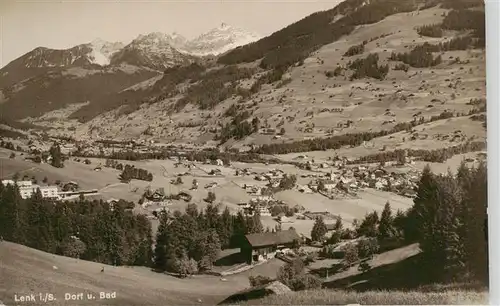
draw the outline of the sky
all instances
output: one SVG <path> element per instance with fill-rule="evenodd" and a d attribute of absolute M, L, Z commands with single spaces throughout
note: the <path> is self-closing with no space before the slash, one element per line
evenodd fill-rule
<path fill-rule="evenodd" d="M 153 32 L 178 33 L 190 39 L 224 23 L 266 36 L 317 11 L 333 8 L 341 0 L 298 0 L 278 1 L 248 0 L 244 1 L 230 0 L 211 1 L 207 0 L 188 1 L 128 0 L 58 0 L 46 1 L 0 0 L 0 67 L 6 66 L 11 61 L 40 46 L 56 49 L 65 49 L 100 38 L 107 41 L 128 43 L 139 35 Z"/>

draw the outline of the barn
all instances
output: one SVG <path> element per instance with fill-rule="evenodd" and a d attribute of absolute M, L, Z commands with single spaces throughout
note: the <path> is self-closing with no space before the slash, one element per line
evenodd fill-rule
<path fill-rule="evenodd" d="M 246 235 L 241 247 L 241 252 L 242 256 L 246 261 L 249 264 L 273 258 L 278 250 L 295 247 L 300 242 L 301 238 L 293 228 L 284 231 L 251 234 Z"/>

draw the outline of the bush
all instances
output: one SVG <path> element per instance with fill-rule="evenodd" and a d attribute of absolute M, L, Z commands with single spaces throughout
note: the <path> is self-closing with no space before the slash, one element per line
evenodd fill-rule
<path fill-rule="evenodd" d="M 249 276 L 249 281 L 251 286 L 254 287 L 264 285 L 269 283 L 272 282 L 272 279 L 268 277 L 259 275 L 257 276 Z"/>
<path fill-rule="evenodd" d="M 397 63 L 393 69 L 396 70 L 401 70 L 407 72 L 409 69 L 409 65 L 404 64 L 402 63 L 398 63 L 398 65 Z"/>

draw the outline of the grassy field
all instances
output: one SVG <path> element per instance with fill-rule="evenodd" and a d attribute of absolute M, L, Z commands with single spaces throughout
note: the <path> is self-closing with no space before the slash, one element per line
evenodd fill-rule
<path fill-rule="evenodd" d="M 488 304 L 488 292 L 484 291 L 481 292 L 449 290 L 440 292 L 398 291 L 383 291 L 361 292 L 321 289 L 323 290 L 302 291 L 284 295 L 274 295 L 258 300 L 241 303 L 241 305 L 346 305 L 350 304 L 371 305 L 483 305 Z"/>
<path fill-rule="evenodd" d="M 225 277 L 225 282 L 216 276 L 201 275 L 184 279 L 180 279 L 167 275 L 153 272 L 143 267 L 115 267 L 46 253 L 19 245 L 4 241 L 0 243 L 0 300 L 7 305 L 13 305 L 14 295 L 46 293 L 52 293 L 57 299 L 52 305 L 192 305 L 198 303 L 200 299 L 203 304 L 216 304 L 232 294 L 249 286 L 248 275 L 264 275 L 275 277 L 277 270 L 284 263 L 278 260 L 273 260 L 254 269 L 240 274 Z M 84 301 L 64 301 L 64 293 L 83 294 L 91 293 L 99 295 L 99 292 L 116 292 L 116 299 Z M 38 303 L 23 303 L 23 305 L 42 305 Z M 99 272 L 105 267 L 104 273 Z"/>

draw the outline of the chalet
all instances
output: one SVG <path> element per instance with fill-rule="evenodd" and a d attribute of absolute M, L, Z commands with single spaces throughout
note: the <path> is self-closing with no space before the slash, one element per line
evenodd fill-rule
<path fill-rule="evenodd" d="M 298 245 L 301 240 L 300 237 L 294 229 L 290 229 L 285 231 L 251 234 L 245 235 L 245 238 L 241 246 L 241 254 L 246 260 L 248 264 L 267 260 L 275 257 L 276 251 L 287 248 L 293 248 Z"/>
<path fill-rule="evenodd" d="M 212 169 L 209 173 L 209 175 L 218 176 L 216 175 L 221 175 L 221 173 L 222 173 L 220 169 Z"/>
<path fill-rule="evenodd" d="M 185 201 L 186 202 L 187 202 L 191 201 L 192 197 L 191 195 L 185 192 L 182 192 L 178 193 L 179 198 Z"/>
<path fill-rule="evenodd" d="M 332 180 L 325 180 L 324 182 L 323 180 L 323 185 L 326 190 L 331 190 L 335 188 L 337 184 L 338 183 Z"/>
<path fill-rule="evenodd" d="M 163 200 L 166 196 L 163 188 L 158 188 L 160 189 L 155 190 L 155 192 L 146 196 L 147 199 L 154 202 Z"/>

